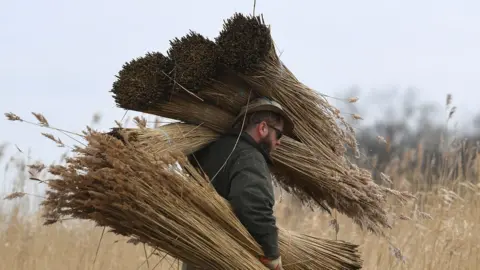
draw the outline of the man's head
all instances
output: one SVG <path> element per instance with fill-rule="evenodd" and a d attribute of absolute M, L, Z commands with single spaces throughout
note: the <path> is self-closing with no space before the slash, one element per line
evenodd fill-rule
<path fill-rule="evenodd" d="M 283 118 L 279 115 L 275 113 L 267 111 L 259 111 L 247 115 L 247 117 L 244 130 L 258 143 L 269 153 L 274 150 L 278 146 L 280 145 L 280 140 L 283 134 L 284 124 Z"/>
<path fill-rule="evenodd" d="M 290 133 L 293 129 L 293 125 L 291 121 L 278 103 L 269 100 L 264 98 L 253 100 L 249 105 L 244 107 L 241 112 L 237 117 L 235 123 L 235 128 L 237 129 L 241 128 L 245 116 L 245 122 L 242 129 L 246 132 L 269 153 L 279 146 L 281 137 L 285 132 Z"/>

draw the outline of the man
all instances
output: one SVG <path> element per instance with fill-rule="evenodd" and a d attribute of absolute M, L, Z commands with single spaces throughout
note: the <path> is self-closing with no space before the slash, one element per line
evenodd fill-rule
<path fill-rule="evenodd" d="M 291 136 L 293 129 L 293 124 L 279 104 L 266 98 L 259 98 L 244 107 L 234 121 L 233 131 L 197 152 L 192 159 L 192 164 L 197 164 L 207 174 L 216 190 L 224 198 L 229 201 L 237 217 L 262 248 L 264 255 L 260 257 L 261 262 L 270 269 L 283 269 L 278 246 L 278 235 L 275 218 L 273 214 L 274 198 L 274 192 L 269 167 L 272 163 L 270 152 L 280 145 L 280 139 L 284 133 Z M 185 265 L 183 269 L 190 269 Z"/>

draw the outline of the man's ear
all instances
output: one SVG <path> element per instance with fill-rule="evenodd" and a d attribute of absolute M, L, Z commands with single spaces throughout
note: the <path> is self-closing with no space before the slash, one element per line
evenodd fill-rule
<path fill-rule="evenodd" d="M 267 132 L 268 132 L 268 127 L 265 121 L 263 121 L 260 123 L 261 129 L 264 133 Z"/>

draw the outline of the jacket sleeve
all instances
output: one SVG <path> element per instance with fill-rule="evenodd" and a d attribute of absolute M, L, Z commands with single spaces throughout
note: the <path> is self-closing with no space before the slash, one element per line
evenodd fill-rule
<path fill-rule="evenodd" d="M 231 183 L 228 199 L 236 215 L 252 236 L 262 248 L 265 256 L 269 258 L 275 258 L 279 257 L 278 238 L 278 233 L 276 225 L 276 220 L 273 214 L 274 199 L 273 188 L 272 184 L 268 182 L 270 179 L 270 174 L 266 163 L 261 154 L 244 152 L 244 155 L 237 155 L 232 161 L 229 172 Z"/>

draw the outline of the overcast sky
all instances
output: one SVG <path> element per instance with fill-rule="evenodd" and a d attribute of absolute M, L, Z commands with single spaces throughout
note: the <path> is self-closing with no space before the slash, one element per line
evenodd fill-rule
<path fill-rule="evenodd" d="M 97 112 L 102 114 L 102 123 L 94 127 L 105 129 L 111 127 L 115 119 L 120 120 L 125 112 L 116 107 L 109 91 L 117 73 L 125 62 L 151 51 L 166 52 L 171 38 L 183 36 L 191 29 L 213 39 L 222 27 L 222 22 L 235 12 L 252 13 L 253 1 L 120 1 L 116 0 L 90 1 L 5 1 L 0 1 L 0 113 L 13 112 L 27 119 L 33 120 L 32 112 L 42 112 L 53 126 L 79 132 L 91 122 L 92 115 Z M 282 60 L 304 83 L 321 92 L 333 95 L 354 84 L 365 90 L 395 87 L 402 89 L 413 86 L 419 89 L 419 95 L 423 100 L 436 102 L 442 107 L 447 93 L 453 93 L 455 103 L 459 106 L 458 115 L 463 118 L 475 112 L 479 101 L 480 69 L 480 1 L 380 1 L 275 1 L 257 0 L 256 13 L 263 13 L 267 23 L 271 24 L 275 41 L 282 52 Z M 15 144 L 26 152 L 30 147 L 32 158 L 52 163 L 63 151 L 39 134 L 50 131 L 25 124 L 0 120 L 0 143 L 8 141 L 7 156 L 16 153 Z M 365 99 L 358 102 L 374 107 L 374 103 Z M 0 174 L 4 189 L 10 189 L 5 184 L 4 175 Z M 66 142 L 72 142 L 68 138 L 60 136 Z M 4 168 L 6 158 L 0 164 Z"/>

